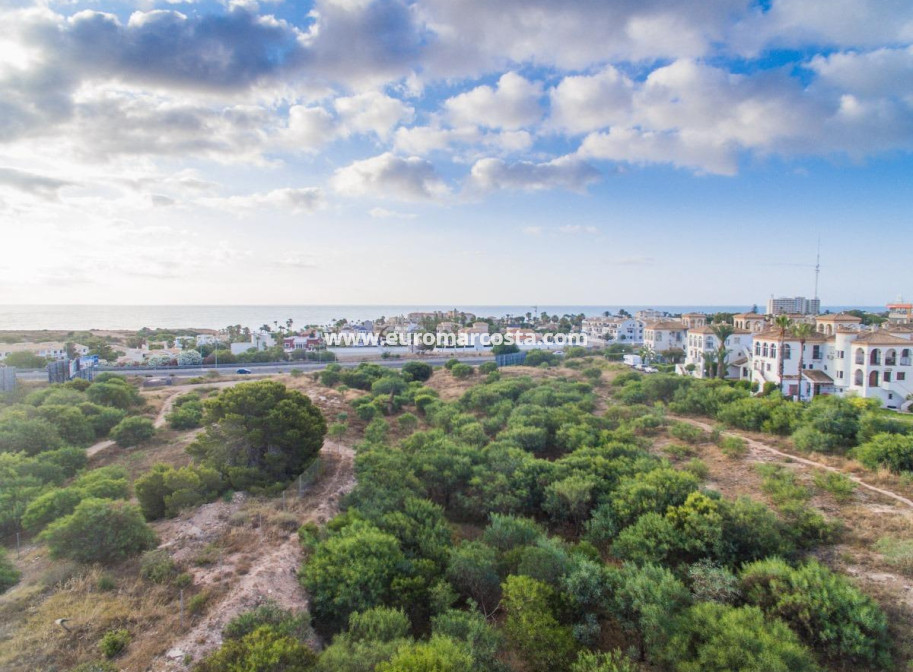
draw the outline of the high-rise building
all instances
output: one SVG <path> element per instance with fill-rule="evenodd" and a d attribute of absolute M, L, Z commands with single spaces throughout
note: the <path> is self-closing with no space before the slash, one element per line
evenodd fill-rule
<path fill-rule="evenodd" d="M 808 299 L 804 297 L 785 297 L 775 298 L 772 296 L 767 303 L 767 314 L 775 315 L 782 314 L 791 314 L 816 315 L 820 313 L 820 299 L 816 298 L 812 299 Z"/>

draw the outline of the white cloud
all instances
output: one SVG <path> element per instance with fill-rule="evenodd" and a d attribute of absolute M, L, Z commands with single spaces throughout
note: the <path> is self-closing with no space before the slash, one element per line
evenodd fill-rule
<path fill-rule="evenodd" d="M 513 72 L 508 72 L 501 76 L 495 88 L 483 85 L 448 99 L 444 105 L 454 125 L 475 125 L 492 128 L 517 129 L 535 124 L 540 120 L 542 113 L 539 103 L 542 92 L 541 83 L 532 82 Z"/>
<path fill-rule="evenodd" d="M 388 152 L 375 157 L 355 162 L 336 171 L 331 179 L 331 185 L 338 193 L 348 196 L 368 196 L 406 200 L 425 200 L 445 197 L 450 191 L 430 162 L 415 156 L 403 158 Z"/>
<path fill-rule="evenodd" d="M 525 161 L 509 163 L 493 158 L 488 158 L 477 161 L 472 167 L 469 182 L 469 190 L 485 192 L 502 189 L 523 190 L 532 191 L 559 188 L 575 191 L 584 191 L 588 185 L 600 179 L 598 171 L 580 159 L 572 157 L 562 157 L 546 163 L 536 163 Z"/>
<path fill-rule="evenodd" d="M 414 116 L 414 109 L 410 106 L 397 99 L 376 91 L 372 91 L 353 96 L 337 98 L 334 102 L 334 106 L 340 118 L 341 129 L 344 134 L 363 133 L 373 132 L 380 138 L 385 138 L 393 127 L 400 123 L 409 123 Z"/>
<path fill-rule="evenodd" d="M 240 195 L 218 198 L 206 198 L 198 200 L 201 204 L 230 212 L 263 208 L 274 208 L 286 210 L 296 213 L 311 213 L 324 206 L 324 197 L 321 189 L 314 187 L 306 188 L 284 188 L 245 195 Z"/>
<path fill-rule="evenodd" d="M 314 151 L 331 141 L 335 133 L 335 121 L 332 115 L 322 107 L 297 105 L 289 108 L 287 129 L 280 136 L 279 144 L 286 149 L 305 151 Z"/>
<path fill-rule="evenodd" d="M 372 218 L 383 219 L 415 219 L 416 215 L 413 213 L 395 211 L 379 207 L 370 209 L 369 214 Z"/>
<path fill-rule="evenodd" d="M 622 123 L 629 117 L 634 87 L 633 82 L 612 66 L 606 66 L 598 74 L 571 76 L 565 77 L 558 86 L 550 91 L 551 112 L 550 123 L 554 127 L 576 133 L 600 129 L 616 123 Z"/>
<path fill-rule="evenodd" d="M 598 228 L 591 225 L 583 225 L 569 224 L 558 227 L 558 231 L 564 234 L 570 234 L 572 235 L 584 233 L 589 234 L 598 234 Z"/>

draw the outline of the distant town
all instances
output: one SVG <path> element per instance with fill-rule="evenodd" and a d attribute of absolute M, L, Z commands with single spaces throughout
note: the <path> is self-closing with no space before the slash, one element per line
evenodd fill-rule
<path fill-rule="evenodd" d="M 15 371 L 65 366 L 64 379 L 84 368 L 160 369 L 290 362 L 325 362 L 349 359 L 417 357 L 444 353 L 482 356 L 545 348 L 562 355 L 549 337 L 555 334 L 585 334 L 588 348 L 604 350 L 607 357 L 647 371 L 663 370 L 691 377 L 749 381 L 755 391 L 779 390 L 786 397 L 806 401 L 820 395 L 852 395 L 875 399 L 888 409 L 907 410 L 913 397 L 913 304 L 899 301 L 878 312 L 854 310 L 838 313 L 821 312 L 821 300 L 802 297 L 771 298 L 763 311 L 756 305 L 744 313 L 671 313 L 648 309 L 630 313 L 623 309 L 598 315 L 545 313 L 533 307 L 523 314 L 486 317 L 459 310 L 419 312 L 354 321 L 343 319 L 328 324 L 296 326 L 291 318 L 254 328 L 234 324 L 218 331 L 202 329 L 70 332 L 0 332 L 0 380 L 10 380 Z M 446 348 L 421 346 L 364 348 L 327 347 L 327 335 L 396 335 L 408 337 L 425 334 L 472 336 L 496 334 L 510 335 L 526 345 L 496 348 L 478 345 Z M 52 335 L 59 340 L 36 340 L 42 335 Z"/>

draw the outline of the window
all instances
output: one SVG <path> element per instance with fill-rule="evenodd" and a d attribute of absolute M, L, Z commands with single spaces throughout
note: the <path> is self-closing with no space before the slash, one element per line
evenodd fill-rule
<path fill-rule="evenodd" d="M 879 387 L 879 372 L 876 370 L 870 372 L 869 379 L 869 387 Z"/>
<path fill-rule="evenodd" d="M 901 365 L 910 365 L 910 349 L 903 349 L 901 352 Z"/>
<path fill-rule="evenodd" d="M 902 381 L 905 380 L 906 374 L 905 372 L 898 372 L 897 375 L 897 379 L 898 381 Z"/>
<path fill-rule="evenodd" d="M 890 349 L 885 352 L 884 360 L 885 366 L 892 366 L 896 365 L 896 352 L 894 349 Z"/>
<path fill-rule="evenodd" d="M 864 383 L 864 375 L 861 369 L 856 369 L 854 376 L 854 386 L 862 386 Z"/>
<path fill-rule="evenodd" d="M 769 353 L 769 346 L 766 342 L 763 345 L 763 355 L 764 357 L 768 357 Z"/>
<path fill-rule="evenodd" d="M 887 383 L 887 382 L 891 382 L 892 376 L 892 372 L 888 371 L 885 371 L 883 375 L 883 381 Z"/>
<path fill-rule="evenodd" d="M 782 355 L 785 360 L 791 359 L 791 347 L 789 343 L 784 343 L 782 350 Z"/>
<path fill-rule="evenodd" d="M 855 352 L 855 364 L 865 364 L 865 354 L 863 349 L 857 348 Z"/>
<path fill-rule="evenodd" d="M 755 346 L 755 355 L 760 357 L 761 353 L 761 343 L 756 341 Z"/>
<path fill-rule="evenodd" d="M 822 357 L 821 350 L 821 346 L 819 345 L 814 345 L 813 347 L 812 354 L 812 358 L 815 359 L 821 359 Z"/>
<path fill-rule="evenodd" d="M 843 379 L 844 377 L 844 373 L 843 371 L 839 371 L 837 372 L 837 376 L 839 379 Z"/>
<path fill-rule="evenodd" d="M 870 354 L 869 361 L 870 365 L 880 365 L 881 361 L 881 350 L 876 348 L 872 350 Z"/>
<path fill-rule="evenodd" d="M 776 358 L 777 356 L 777 348 L 776 344 L 771 344 L 770 349 L 770 357 L 772 358 Z"/>

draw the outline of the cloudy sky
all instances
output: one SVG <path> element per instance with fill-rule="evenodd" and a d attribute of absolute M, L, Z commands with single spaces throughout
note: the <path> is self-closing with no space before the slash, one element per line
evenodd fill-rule
<path fill-rule="evenodd" d="M 408 0 L 40 1 L 0 1 L 0 303 L 750 304 L 775 294 L 812 294 L 815 247 L 820 236 L 822 256 L 821 296 L 826 304 L 881 304 L 913 289 L 909 249 L 913 215 L 913 2 L 902 0 Z"/>

